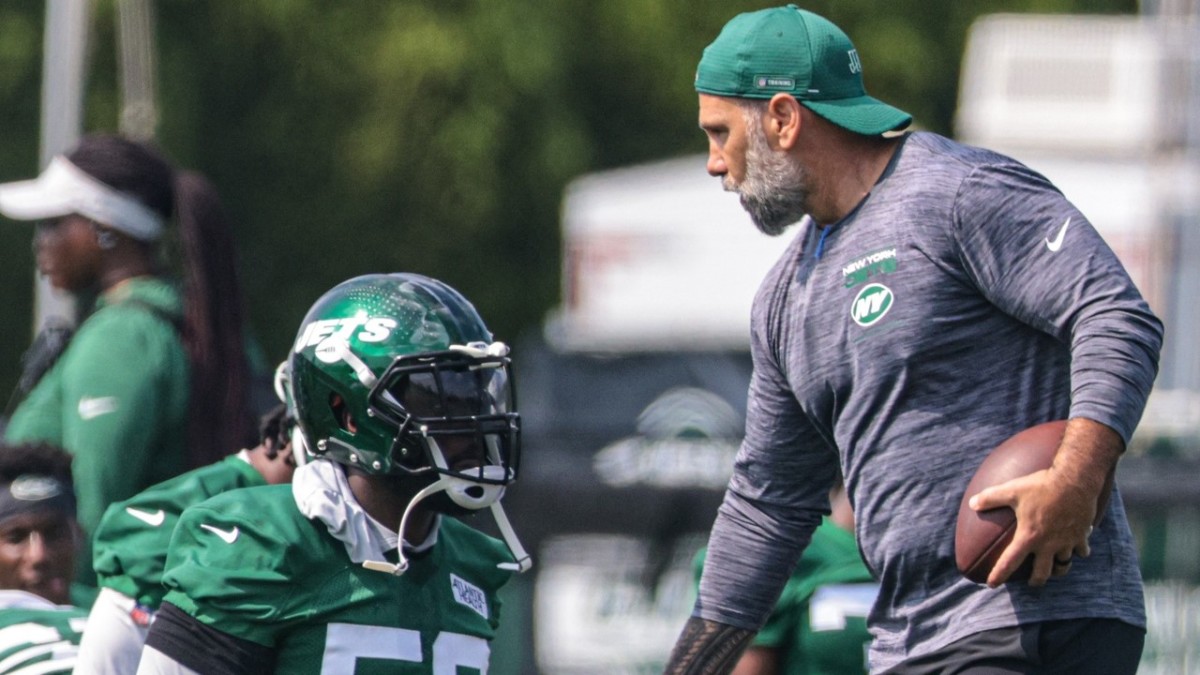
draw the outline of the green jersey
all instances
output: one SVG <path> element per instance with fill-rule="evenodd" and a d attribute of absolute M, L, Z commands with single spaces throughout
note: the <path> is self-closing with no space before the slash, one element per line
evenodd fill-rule
<path fill-rule="evenodd" d="M 816 675 L 838 675 L 867 672 L 866 653 L 871 638 L 866 623 L 868 613 L 878 593 L 878 584 L 872 579 L 859 554 L 853 534 L 826 518 L 816 530 L 767 621 L 751 645 L 776 649 L 780 656 L 780 672 Z M 704 557 L 697 556 L 697 573 Z"/>
<path fill-rule="evenodd" d="M 451 518 L 442 517 L 435 545 L 412 558 L 409 569 L 401 576 L 370 570 L 352 562 L 344 544 L 330 535 L 324 523 L 306 518 L 298 509 L 290 485 L 250 488 L 217 496 L 185 511 L 172 538 L 164 581 L 169 590 L 165 600 L 199 621 L 224 633 L 268 647 L 274 652 L 276 672 L 295 674 L 453 673 L 458 666 L 486 671 L 490 641 L 495 635 L 500 607 L 496 593 L 512 574 L 496 565 L 514 562 L 505 545 Z"/>
<path fill-rule="evenodd" d="M 35 673 L 50 675 L 73 673 L 78 647 L 87 617 L 86 610 L 71 606 L 56 605 L 38 596 L 23 591 L 8 590 L 0 592 L 0 674 Z"/>
<path fill-rule="evenodd" d="M 196 469 L 151 487 L 128 500 L 110 505 L 95 534 L 93 563 L 99 586 L 114 589 L 151 610 L 158 608 L 165 593 L 162 576 L 171 536 L 180 515 L 186 508 L 210 497 L 233 489 L 267 484 L 261 474 L 239 453 L 214 464 Z"/>
<path fill-rule="evenodd" d="M 88 534 L 76 577 L 82 583 L 93 584 L 89 536 L 94 533 L 107 506 L 181 472 L 185 468 L 190 365 L 173 322 L 181 320 L 182 302 L 176 289 L 160 278 L 132 278 L 99 298 L 95 310 L 79 327 L 63 354 L 18 406 L 4 432 L 9 442 L 43 441 L 62 447 L 74 455 L 73 471 L 78 503 L 78 520 Z"/>

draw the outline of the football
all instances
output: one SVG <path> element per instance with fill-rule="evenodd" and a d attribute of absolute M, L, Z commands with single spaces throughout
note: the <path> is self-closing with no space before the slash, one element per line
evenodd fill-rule
<path fill-rule="evenodd" d="M 1010 437 L 991 451 L 977 470 L 963 495 L 958 513 L 955 536 L 955 554 L 957 567 L 964 576 L 977 583 L 984 583 L 1001 554 L 1011 541 L 1016 528 L 1015 512 L 1009 506 L 977 512 L 968 507 L 969 498 L 987 488 L 1050 467 L 1065 432 L 1066 421 L 1058 420 L 1033 426 Z M 1110 472 L 1099 498 L 1095 524 L 1099 524 L 1106 510 L 1113 483 L 1113 476 Z M 1008 581 L 1026 581 L 1032 572 L 1033 557 L 1029 556 Z"/>

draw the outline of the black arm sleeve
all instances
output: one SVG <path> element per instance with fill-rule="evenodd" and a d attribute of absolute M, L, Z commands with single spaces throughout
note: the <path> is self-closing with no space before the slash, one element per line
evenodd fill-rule
<path fill-rule="evenodd" d="M 738 663 L 742 653 L 754 637 L 755 632 L 699 618 L 693 616 L 687 622 L 670 656 L 664 671 L 664 675 L 724 675 L 730 673 Z"/>
<path fill-rule="evenodd" d="M 174 605 L 164 602 L 157 613 L 148 635 L 146 645 L 155 649 L 186 667 L 207 675 L 258 675 L 274 671 L 274 651 L 268 647 L 230 635 L 202 623 Z"/>

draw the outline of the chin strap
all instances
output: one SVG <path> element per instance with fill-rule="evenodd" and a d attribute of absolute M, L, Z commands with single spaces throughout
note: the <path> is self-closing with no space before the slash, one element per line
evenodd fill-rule
<path fill-rule="evenodd" d="M 441 474 L 437 480 L 417 493 L 405 508 L 398 530 L 398 564 L 392 564 L 385 561 L 364 561 L 363 566 L 368 569 L 390 573 L 398 576 L 407 571 L 409 565 L 403 544 L 408 519 L 420 501 L 438 492 L 445 491 L 452 502 L 463 508 L 475 511 L 485 508 L 490 509 L 507 546 L 515 559 L 515 563 L 499 563 L 499 568 L 520 573 L 532 568 L 532 561 L 518 539 L 500 503 L 505 487 L 501 482 L 506 477 L 507 469 L 496 464 L 479 468 L 479 477 L 493 482 L 483 483 L 448 474 Z M 442 452 L 435 439 L 425 434 L 435 465 L 442 469 L 447 469 L 447 463 Z"/>
<path fill-rule="evenodd" d="M 404 551 L 404 534 L 409 517 L 419 502 L 437 492 L 446 491 L 452 500 L 466 508 L 473 508 L 459 500 L 460 495 L 475 502 L 486 502 L 473 507 L 477 509 L 486 506 L 490 509 L 500 531 L 516 562 L 498 564 L 498 568 L 521 573 L 527 571 L 532 567 L 532 560 L 519 541 L 499 501 L 499 497 L 503 491 L 503 486 L 491 485 L 482 486 L 477 483 L 453 476 L 444 475 L 436 481 L 418 492 L 409 503 L 404 512 L 398 530 L 398 562 L 394 564 L 384 561 L 366 561 L 362 563 L 364 568 L 400 576 L 408 570 L 409 562 Z M 483 498 L 474 499 L 467 496 L 466 490 L 479 487 L 500 489 L 488 491 Z M 486 467 L 499 469 L 503 471 L 502 467 Z"/>
<path fill-rule="evenodd" d="M 513 529 L 500 503 L 497 501 L 489 507 L 506 543 L 516 562 L 512 563 L 498 563 L 499 568 L 520 573 L 528 571 L 532 566 L 532 560 L 529 554 L 524 550 Z"/>

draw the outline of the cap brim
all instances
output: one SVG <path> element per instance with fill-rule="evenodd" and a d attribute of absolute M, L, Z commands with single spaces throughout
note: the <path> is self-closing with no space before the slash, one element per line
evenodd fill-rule
<path fill-rule="evenodd" d="M 36 179 L 0 184 L 0 212 L 10 218 L 18 220 L 33 220 L 65 216 L 73 212 L 69 196 L 43 179 Z"/>
<path fill-rule="evenodd" d="M 868 135 L 879 135 L 909 126 L 912 122 L 912 115 L 869 96 L 832 100 L 805 100 L 799 101 L 814 112 L 834 124 L 859 134 Z"/>

